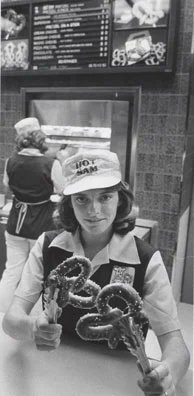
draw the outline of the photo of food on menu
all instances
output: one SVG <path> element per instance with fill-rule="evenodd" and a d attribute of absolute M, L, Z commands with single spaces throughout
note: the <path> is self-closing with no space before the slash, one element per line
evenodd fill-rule
<path fill-rule="evenodd" d="M 168 17 L 170 5 L 170 0 L 115 0 L 113 7 L 113 35 L 112 58 L 111 67 L 122 67 L 131 66 L 136 64 L 140 65 L 153 66 L 165 64 L 167 53 L 167 38 L 166 29 L 168 25 Z"/>
<path fill-rule="evenodd" d="M 137 68 L 144 71 L 153 69 L 157 70 L 169 67 L 169 38 L 172 34 L 172 13 L 175 9 L 175 3 L 171 0 L 102 0 L 84 1 L 80 4 L 69 1 L 64 3 L 60 1 L 48 3 L 44 1 L 40 2 L 33 1 L 31 8 L 27 4 L 15 5 L 11 7 L 7 5 L 2 8 L 1 15 L 1 31 L 2 43 L 1 70 L 13 70 L 59 70 L 71 69 L 108 71 L 126 71 Z M 29 60 L 29 47 L 32 51 Z M 29 22 L 32 15 L 31 26 Z"/>
<path fill-rule="evenodd" d="M 134 28 L 148 26 L 154 27 L 158 26 L 162 26 L 167 24 L 169 11 L 170 7 L 170 0 L 114 0 L 114 28 L 123 29 Z"/>
<path fill-rule="evenodd" d="M 25 7 L 16 6 L 15 8 L 11 7 L 4 10 L 2 8 L 1 17 L 1 67 L 3 70 L 10 69 L 20 69 L 24 70 L 28 69 L 29 65 L 28 59 L 29 55 L 29 40 L 28 36 L 29 32 L 28 12 L 28 8 L 24 6 Z"/>

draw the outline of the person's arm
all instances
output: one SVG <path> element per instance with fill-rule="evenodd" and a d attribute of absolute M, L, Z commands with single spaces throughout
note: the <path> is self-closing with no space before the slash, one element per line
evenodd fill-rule
<path fill-rule="evenodd" d="M 174 385 L 176 385 L 185 374 L 188 368 L 190 360 L 189 352 L 183 339 L 182 332 L 178 330 L 159 336 L 158 339 L 162 352 L 162 361 L 167 363 L 170 369 Z"/>
<path fill-rule="evenodd" d="M 59 160 L 54 160 L 51 172 L 51 178 L 53 182 L 54 188 L 54 192 L 60 194 L 62 194 L 64 189 L 64 178 L 62 172 L 62 168 L 60 163 Z"/>
<path fill-rule="evenodd" d="M 146 395 L 150 394 L 160 396 L 176 396 L 176 390 L 175 388 L 178 383 L 185 374 L 188 368 L 190 359 L 188 350 L 185 344 L 180 329 L 163 335 L 158 337 L 158 339 L 162 352 L 161 361 L 154 360 L 150 360 L 151 372 L 142 378 L 138 380 L 138 384 L 144 393 Z"/>
<path fill-rule="evenodd" d="M 3 182 L 4 186 L 8 188 L 9 186 L 9 178 L 7 172 L 7 168 L 8 158 L 5 163 L 4 171 L 3 178 Z"/>
<path fill-rule="evenodd" d="M 150 391 L 152 395 L 164 396 L 166 391 L 168 396 L 175 396 L 175 386 L 185 374 L 188 368 L 189 362 L 189 353 L 182 336 L 180 325 L 178 318 L 176 304 L 173 297 L 171 285 L 160 253 L 157 250 L 153 255 L 148 265 L 144 281 L 144 308 L 148 316 L 151 326 L 157 337 L 160 345 L 162 354 L 161 361 L 151 360 L 151 367 L 152 369 L 149 375 L 138 381 L 139 386 L 145 393 L 146 396 Z"/>
<path fill-rule="evenodd" d="M 59 324 L 49 324 L 46 314 L 43 312 L 37 317 L 29 316 L 30 313 L 33 307 L 38 300 L 42 291 L 44 279 L 43 275 L 42 254 L 42 248 L 44 241 L 44 232 L 38 239 L 33 247 L 23 270 L 21 280 L 17 288 L 12 302 L 3 320 L 3 328 L 6 333 L 17 340 L 30 340 L 34 339 L 38 349 L 44 349 L 49 350 L 57 347 L 60 341 L 61 327 Z"/>
<path fill-rule="evenodd" d="M 6 197 L 8 195 L 10 191 L 9 184 L 9 178 L 7 172 L 7 166 L 8 158 L 5 163 L 3 178 L 3 187 L 4 185 L 3 190 Z"/>
<path fill-rule="evenodd" d="M 42 350 L 47 350 L 47 351 L 55 349 L 59 346 L 60 342 L 60 337 L 62 329 L 61 324 L 49 324 L 48 319 L 44 311 L 38 317 L 30 316 L 29 315 L 34 304 L 19 297 L 15 296 L 11 305 L 4 317 L 2 325 L 4 332 L 13 338 L 21 341 L 28 340 L 34 340 L 36 345 L 37 349 Z"/>
<path fill-rule="evenodd" d="M 12 303 L 8 310 L 5 314 L 3 320 L 2 326 L 5 333 L 14 338 L 18 340 L 26 340 L 33 339 L 33 329 L 35 322 L 35 317 L 29 315 L 34 304 L 19 297 L 15 296 L 13 299 Z"/>

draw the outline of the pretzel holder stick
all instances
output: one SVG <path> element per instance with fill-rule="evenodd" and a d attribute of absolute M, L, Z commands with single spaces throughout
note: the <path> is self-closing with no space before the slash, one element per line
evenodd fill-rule
<path fill-rule="evenodd" d="M 49 323 L 57 323 L 57 320 L 60 316 L 62 312 L 62 308 L 60 308 L 57 302 L 58 295 L 59 291 L 59 288 L 56 288 L 54 291 L 53 295 L 48 297 L 48 299 L 45 305 L 45 313 L 48 319 Z"/>
<path fill-rule="evenodd" d="M 139 325 L 134 322 L 134 318 L 129 314 L 125 314 L 127 315 L 124 315 L 115 323 L 118 327 L 121 333 L 121 338 L 132 355 L 136 356 L 139 362 L 142 369 L 142 371 L 144 375 L 148 374 L 151 370 L 150 364 L 147 356 L 145 350 L 143 335 L 142 331 Z"/>

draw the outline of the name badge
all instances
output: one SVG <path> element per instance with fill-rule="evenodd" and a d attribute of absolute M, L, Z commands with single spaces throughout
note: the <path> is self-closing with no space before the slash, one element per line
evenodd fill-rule
<path fill-rule="evenodd" d="M 114 266 L 112 272 L 111 276 L 110 283 L 126 283 L 132 286 L 133 286 L 134 279 L 135 273 L 135 269 L 132 267 L 124 267 Z"/>

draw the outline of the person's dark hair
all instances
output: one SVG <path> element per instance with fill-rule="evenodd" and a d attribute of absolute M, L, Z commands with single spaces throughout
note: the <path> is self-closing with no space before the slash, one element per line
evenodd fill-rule
<path fill-rule="evenodd" d="M 134 204 L 134 199 L 132 191 L 127 183 L 121 182 L 115 186 L 105 189 L 110 192 L 114 191 L 118 191 L 119 197 L 119 203 L 116 216 L 113 224 L 113 228 L 114 232 L 121 234 L 125 234 L 130 231 L 135 227 L 135 222 L 138 212 L 137 208 Z M 60 227 L 58 224 L 58 228 L 62 227 L 69 232 L 74 233 L 77 228 L 79 224 L 74 214 L 74 211 L 71 204 L 71 195 L 64 196 L 59 203 L 58 209 L 59 213 L 60 223 L 61 221 Z"/>
<path fill-rule="evenodd" d="M 35 148 L 39 149 L 42 154 L 48 150 L 48 147 L 46 143 L 45 142 L 45 134 L 40 130 L 35 130 L 37 131 L 27 132 L 29 133 L 25 134 L 26 133 L 18 135 L 15 140 L 16 144 L 17 151 L 20 151 L 21 149 L 28 148 Z"/>

